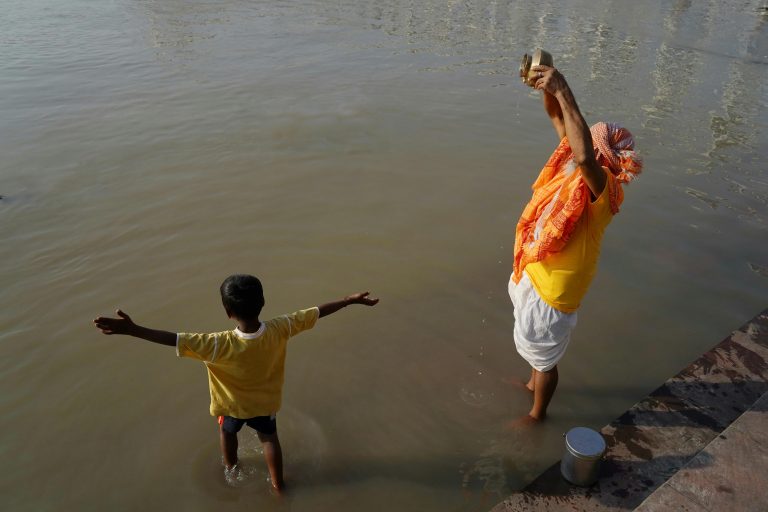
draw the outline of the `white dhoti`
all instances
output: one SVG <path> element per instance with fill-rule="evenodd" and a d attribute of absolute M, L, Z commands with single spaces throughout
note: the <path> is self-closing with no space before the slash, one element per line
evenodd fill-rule
<path fill-rule="evenodd" d="M 514 340 L 518 353 L 535 369 L 542 372 L 551 370 L 563 356 L 570 340 L 571 332 L 577 322 L 577 312 L 565 313 L 558 310 L 543 301 L 533 286 L 527 273 L 523 272 L 523 276 L 517 285 L 510 277 L 508 289 L 514 308 Z"/>

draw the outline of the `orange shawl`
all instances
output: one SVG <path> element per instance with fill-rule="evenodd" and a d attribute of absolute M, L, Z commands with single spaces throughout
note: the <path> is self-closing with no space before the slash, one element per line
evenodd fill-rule
<path fill-rule="evenodd" d="M 541 261 L 548 255 L 562 250 L 570 238 L 590 198 L 590 191 L 576 167 L 568 140 L 564 137 L 547 162 L 533 185 L 533 196 L 526 206 L 516 227 L 514 254 L 513 281 L 519 283 L 524 268 L 530 263 Z M 598 123 L 591 128 L 593 143 L 599 163 L 610 170 L 614 178 L 607 181 L 611 213 L 618 213 L 623 197 L 623 190 L 617 183 L 626 184 L 642 171 L 642 163 L 634 150 L 634 142 L 630 132 L 613 123 Z"/>

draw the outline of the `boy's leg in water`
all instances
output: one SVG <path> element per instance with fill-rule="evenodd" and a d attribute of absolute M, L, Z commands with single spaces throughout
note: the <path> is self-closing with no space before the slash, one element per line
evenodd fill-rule
<path fill-rule="evenodd" d="M 277 433 L 271 434 L 265 434 L 257 432 L 259 438 L 263 445 L 264 453 L 266 461 L 274 489 L 280 494 L 285 488 L 283 477 L 283 469 L 282 452 Z"/>
<path fill-rule="evenodd" d="M 220 426 L 220 444 L 225 466 L 228 469 L 232 469 L 238 462 L 237 454 L 238 446 L 238 442 L 237 433 L 231 433 L 224 430 L 223 426 Z"/>
<path fill-rule="evenodd" d="M 556 365 L 550 370 L 543 372 L 533 369 L 534 397 L 534 403 L 529 415 L 532 419 L 539 421 L 546 418 L 546 410 L 557 386 L 558 382 L 558 371 Z"/>

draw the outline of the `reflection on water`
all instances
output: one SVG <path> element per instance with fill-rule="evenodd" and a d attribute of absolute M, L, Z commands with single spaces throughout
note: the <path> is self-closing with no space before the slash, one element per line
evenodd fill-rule
<path fill-rule="evenodd" d="M 763 80 L 765 72 L 764 68 L 768 64 L 765 60 L 768 55 L 768 16 L 756 17 L 752 28 L 739 35 L 739 48 L 751 59 L 733 59 L 724 71 L 726 81 L 722 88 L 721 105 L 722 115 L 712 115 L 711 126 L 713 145 L 707 155 L 710 159 L 726 163 L 737 169 L 741 168 L 745 160 L 754 159 L 759 155 L 760 145 L 766 141 L 758 136 L 762 133 L 753 127 L 761 105 L 765 105 L 767 87 Z M 727 151 L 730 146 L 736 146 L 739 151 Z"/>
<path fill-rule="evenodd" d="M 292 510 L 486 510 L 562 456 L 562 433 L 575 425 L 600 427 L 764 306 L 768 290 L 768 178 L 764 169 L 768 96 L 768 16 L 761 1 L 641 3 L 636 2 L 408 1 L 118 1 L 107 3 L 41 0 L 10 7 L 0 22 L 0 217 L 6 243 L 0 247 L 0 372 L 3 438 L 0 447 L 15 469 L 0 476 L 7 508 L 17 510 L 243 509 Z M 514 352 L 507 286 L 513 229 L 536 173 L 556 142 L 536 94 L 518 83 L 518 59 L 537 47 L 548 49 L 571 82 L 588 122 L 615 119 L 634 131 L 647 173 L 627 190 L 627 200 L 606 237 L 603 260 L 565 360 L 549 424 L 527 433 L 507 426 L 528 410 L 530 397 L 511 383 L 529 372 Z M 203 369 L 150 345 L 96 335 L 87 320 L 120 305 L 146 324 L 174 330 L 227 328 L 215 291 L 223 276 L 238 271 L 258 273 L 266 284 L 268 316 L 367 288 L 383 299 L 374 311 L 343 311 L 291 344 L 280 429 L 291 496 L 279 503 L 271 497 L 258 441 L 249 431 L 242 434 L 244 472 L 227 483 L 220 462 L 214 421 L 207 415 Z M 38 480 L 40 464 L 54 469 Z"/>

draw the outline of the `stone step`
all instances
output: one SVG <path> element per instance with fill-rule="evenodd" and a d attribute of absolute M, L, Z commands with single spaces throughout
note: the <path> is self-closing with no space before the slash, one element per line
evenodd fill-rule
<path fill-rule="evenodd" d="M 737 419 L 670 479 L 649 496 L 635 511 L 639 512 L 696 511 L 746 511 L 765 512 L 768 508 L 768 394 L 766 393 L 746 412 Z"/>
<path fill-rule="evenodd" d="M 581 510 L 598 511 L 623 511 L 635 509 L 660 487 L 686 466 L 745 412 L 750 410 L 763 414 L 753 407 L 768 390 L 768 310 L 765 310 L 650 394 L 600 431 L 609 445 L 598 483 L 589 488 L 576 487 L 565 481 L 560 474 L 559 462 L 552 466 L 520 492 L 514 494 L 494 508 L 492 512 Z M 766 436 L 768 424 L 763 420 L 759 435 Z"/>

